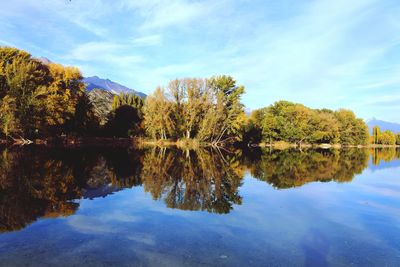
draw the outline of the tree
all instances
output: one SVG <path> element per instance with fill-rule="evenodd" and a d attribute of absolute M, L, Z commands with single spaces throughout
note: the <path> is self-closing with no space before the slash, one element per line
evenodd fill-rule
<path fill-rule="evenodd" d="M 0 100 L 0 133 L 4 134 L 7 137 L 11 135 L 13 133 L 19 133 L 21 127 L 17 118 L 15 118 L 15 109 L 16 111 L 15 99 L 9 96 L 5 96 L 4 98 Z"/>
<path fill-rule="evenodd" d="M 373 129 L 373 135 L 372 139 L 373 137 L 372 142 L 374 144 L 379 144 L 380 134 L 381 132 L 379 126 L 374 126 Z"/>
<path fill-rule="evenodd" d="M 237 134 L 240 130 L 241 126 L 236 123 L 237 119 L 244 111 L 244 107 L 240 100 L 245 91 L 244 86 L 237 86 L 235 81 L 232 77 L 223 75 L 221 76 L 216 76 L 209 79 L 210 86 L 213 91 L 216 95 L 217 105 L 221 114 L 222 121 L 219 121 L 220 127 L 217 128 L 217 139 L 213 139 L 218 142 L 225 136 L 233 136 Z"/>
<path fill-rule="evenodd" d="M 141 135 L 143 131 L 143 124 L 142 126 L 143 118 L 143 110 L 144 102 L 142 98 L 132 93 L 130 94 L 122 93 L 119 95 L 114 96 L 112 104 L 112 110 L 109 116 L 109 120 L 105 127 L 109 135 L 115 136 L 126 137 L 134 135 Z"/>
<path fill-rule="evenodd" d="M 71 67 L 67 67 L 57 64 L 44 64 L 38 60 L 31 57 L 30 53 L 14 48 L 4 47 L 0 47 L 0 98 L 2 102 L 4 112 L 2 116 L 2 129 L 7 131 L 7 135 L 19 134 L 27 137 L 39 134 L 58 133 L 66 131 L 68 122 L 74 117 L 76 106 L 84 90 L 84 86 L 81 81 L 82 77 L 78 69 Z M 4 111 L 6 101 L 11 106 Z"/>
<path fill-rule="evenodd" d="M 175 127 L 174 121 L 172 119 L 172 112 L 171 105 L 168 101 L 165 95 L 164 90 L 158 87 L 153 94 L 147 97 L 143 108 L 145 129 L 149 135 L 156 139 L 167 139 L 167 137 L 172 135 L 174 131 L 173 130 Z"/>
<path fill-rule="evenodd" d="M 195 138 L 201 141 L 212 143 L 216 145 L 236 138 L 241 135 L 244 123 L 246 120 L 242 104 L 240 102 L 240 98 L 244 91 L 244 86 L 236 86 L 236 81 L 232 78 L 228 76 L 219 76 L 208 79 L 202 79 L 188 78 L 180 80 L 177 79 L 170 82 L 166 90 L 167 94 L 164 89 L 157 88 L 155 92 L 147 98 L 144 108 L 144 119 L 147 132 L 154 138 L 158 139 L 173 138 L 173 139 L 184 138 Z"/>
<path fill-rule="evenodd" d="M 349 110 L 341 109 L 334 113 L 336 118 L 339 123 L 339 127 L 340 137 L 339 139 L 341 144 L 348 145 L 363 145 L 367 144 L 369 135 L 368 128 L 364 121 L 361 119 L 356 118 L 355 113 Z"/>
<path fill-rule="evenodd" d="M 250 121 L 255 126 L 261 128 L 263 140 L 272 143 L 272 141 L 284 141 L 301 145 L 302 142 L 312 143 L 335 143 L 339 142 L 345 145 L 353 145 L 366 144 L 369 135 L 367 125 L 360 119 L 356 118 L 352 111 L 344 110 L 340 110 L 335 112 L 327 109 L 318 110 L 308 108 L 301 104 L 294 103 L 287 101 L 279 101 L 267 107 L 252 112 Z"/>
<path fill-rule="evenodd" d="M 50 73 L 49 73 L 52 79 L 50 84 L 45 87 L 41 87 L 37 89 L 37 96 L 41 114 L 44 114 L 41 118 L 42 128 L 45 131 L 51 131 L 59 133 L 66 129 L 62 127 L 70 120 L 73 119 L 76 109 L 77 104 L 84 93 L 84 84 L 81 82 L 82 76 L 79 70 L 73 67 L 65 67 L 59 64 L 50 63 L 48 66 Z"/>
<path fill-rule="evenodd" d="M 309 137 L 311 132 L 311 126 L 310 122 L 311 118 L 311 111 L 303 105 L 285 101 L 279 101 L 270 106 L 265 110 L 262 122 L 263 133 L 266 139 L 267 139 L 271 142 L 273 139 L 297 143 L 301 143 Z"/>
<path fill-rule="evenodd" d="M 332 111 L 328 110 L 315 110 L 312 115 L 311 122 L 312 132 L 309 138 L 310 143 L 331 143 L 333 144 L 338 142 L 340 135 L 339 128 L 339 124 Z"/>
<path fill-rule="evenodd" d="M 389 130 L 387 130 L 383 132 L 379 135 L 378 143 L 384 145 L 395 145 L 396 143 L 396 135 L 392 132 Z"/>

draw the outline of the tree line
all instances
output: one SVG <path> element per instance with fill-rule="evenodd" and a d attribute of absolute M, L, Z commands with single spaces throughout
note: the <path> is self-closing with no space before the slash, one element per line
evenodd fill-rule
<path fill-rule="evenodd" d="M 382 132 L 379 126 L 375 126 L 373 129 L 372 135 L 370 138 L 370 143 L 374 145 L 400 145 L 400 133 L 395 133 L 389 130 L 386 130 Z"/>
<path fill-rule="evenodd" d="M 261 141 L 269 143 L 280 141 L 299 144 L 303 143 L 316 144 L 326 143 L 331 144 L 339 143 L 345 145 L 367 145 L 369 138 L 368 127 L 362 119 L 356 117 L 353 111 L 342 109 L 335 111 L 327 109 L 312 109 L 301 104 L 285 101 L 279 101 L 267 107 L 255 110 L 250 115 L 245 138 L 248 142 L 259 142 Z"/>
<path fill-rule="evenodd" d="M 246 89 L 229 76 L 214 76 L 206 79 L 196 78 L 174 79 L 166 87 L 157 87 L 155 91 L 144 99 L 132 93 L 113 96 L 106 120 L 99 117 L 96 105 L 88 96 L 79 69 L 40 61 L 24 51 L 14 48 L 0 47 L 0 139 L 43 138 L 65 135 L 124 137 L 143 137 L 155 140 L 195 140 L 199 142 L 217 145 L 237 142 L 246 144 L 283 142 L 299 144 L 320 144 L 324 143 L 349 145 L 384 144 L 399 144 L 399 135 L 375 129 L 371 138 L 366 123 L 349 110 L 312 109 L 300 104 L 287 101 L 279 101 L 267 107 L 255 110 L 248 116 L 240 100 Z"/>

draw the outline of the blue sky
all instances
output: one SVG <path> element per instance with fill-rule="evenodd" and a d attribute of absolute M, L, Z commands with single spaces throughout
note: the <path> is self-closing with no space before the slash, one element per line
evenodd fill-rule
<path fill-rule="evenodd" d="M 326 107 L 331 109 L 348 108 L 364 119 L 375 117 L 400 123 L 400 0 L 303 0 L 230 0 L 206 0 L 200 1 L 178 0 L 115 1 L 102 0 L 0 0 L 0 44 L 21 48 L 38 57 L 43 56 L 62 64 L 79 66 L 85 76 L 96 75 L 113 80 L 142 92 L 149 93 L 158 85 L 166 85 L 170 79 L 186 77 L 207 77 L 220 74 L 229 74 L 246 87 L 246 93 L 242 101 L 251 109 L 262 107 L 282 99 L 303 103 L 308 106 L 316 108 Z"/>

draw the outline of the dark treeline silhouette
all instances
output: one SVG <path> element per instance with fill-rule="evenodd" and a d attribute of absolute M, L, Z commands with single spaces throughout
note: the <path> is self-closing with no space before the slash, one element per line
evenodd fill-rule
<path fill-rule="evenodd" d="M 400 157 L 400 151 L 393 149 L 373 149 L 369 150 L 355 149 L 331 150 L 282 150 L 256 149 L 250 152 L 240 151 L 225 151 L 216 149 L 184 150 L 157 148 L 144 150 L 106 149 L 47 149 L 31 147 L 23 149 L 0 149 L 0 231 L 18 230 L 41 217 L 55 217 L 73 215 L 80 205 L 74 200 L 83 198 L 92 199 L 98 197 L 104 197 L 119 190 L 140 185 L 156 200 L 164 200 L 166 207 L 194 211 L 206 211 L 220 214 L 229 213 L 237 205 L 242 204 L 242 197 L 239 193 L 239 188 L 242 184 L 245 173 L 248 169 L 252 176 L 280 189 L 295 187 L 316 181 L 325 182 L 331 181 L 340 182 L 349 182 L 367 166 L 370 155 L 374 164 L 379 164 L 381 160 L 389 161 Z"/>
<path fill-rule="evenodd" d="M 267 107 L 254 111 L 247 117 L 241 98 L 245 91 L 244 86 L 240 85 L 230 76 L 216 76 L 205 79 L 189 78 L 172 80 L 166 87 L 159 87 L 145 99 L 133 94 L 114 95 L 101 89 L 85 90 L 86 86 L 82 81 L 82 75 L 77 68 L 64 66 L 34 58 L 27 52 L 14 48 L 0 47 L 0 140 L 12 140 L 16 142 L 31 143 L 33 139 L 43 139 L 58 138 L 62 136 L 91 137 L 138 137 L 173 141 L 194 140 L 198 143 L 219 146 L 229 143 L 254 144 L 262 142 L 271 143 L 280 141 L 299 145 L 303 143 L 320 144 L 365 145 L 369 143 L 369 134 L 366 124 L 351 111 L 345 110 L 312 109 L 300 104 L 284 101 L 279 101 Z M 395 144 L 400 142 L 400 136 L 388 132 L 380 133 L 377 129 L 371 139 L 373 144 Z"/>

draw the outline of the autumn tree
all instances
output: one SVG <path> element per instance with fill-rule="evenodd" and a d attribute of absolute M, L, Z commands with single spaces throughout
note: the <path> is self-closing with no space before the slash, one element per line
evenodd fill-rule
<path fill-rule="evenodd" d="M 59 64 L 52 63 L 48 65 L 51 82 L 46 86 L 41 87 L 37 89 L 37 97 L 39 105 L 38 111 L 39 111 L 41 115 L 42 129 L 49 131 L 61 132 L 65 129 L 62 128 L 66 122 L 72 119 L 75 113 L 77 104 L 84 92 L 84 84 L 81 82 L 82 76 L 79 70 L 73 67 L 65 67 Z"/>
<path fill-rule="evenodd" d="M 71 67 L 67 67 L 57 64 L 45 64 L 34 58 L 27 52 L 14 48 L 4 47 L 0 47 L 0 102 L 2 111 L 0 122 L 3 135 L 19 135 L 26 136 L 41 135 L 49 133 L 59 133 L 66 130 L 66 123 L 73 118 L 78 100 L 84 91 L 84 86 L 81 81 L 82 77 L 78 69 Z"/>
<path fill-rule="evenodd" d="M 157 88 L 155 92 L 147 98 L 144 108 L 144 113 L 145 125 L 148 133 L 154 138 L 159 138 L 163 139 L 168 138 L 176 139 L 185 138 L 194 138 L 204 142 L 209 142 L 214 144 L 218 144 L 229 140 L 233 140 L 239 136 L 246 119 L 240 99 L 245 87 L 236 85 L 236 81 L 231 77 L 227 76 L 219 76 L 208 79 L 192 79 L 174 80 L 170 82 L 166 89 Z"/>
<path fill-rule="evenodd" d="M 153 94 L 147 97 L 143 108 L 144 116 L 144 122 L 145 128 L 147 132 L 152 138 L 157 139 L 165 139 L 170 136 L 174 133 L 175 124 L 172 118 L 172 112 L 171 103 L 167 99 L 164 91 L 162 88 L 158 87 Z"/>
<path fill-rule="evenodd" d="M 378 143 L 384 145 L 395 145 L 396 143 L 396 135 L 392 132 L 390 130 L 386 130 L 386 131 L 380 133 L 378 140 Z"/>

